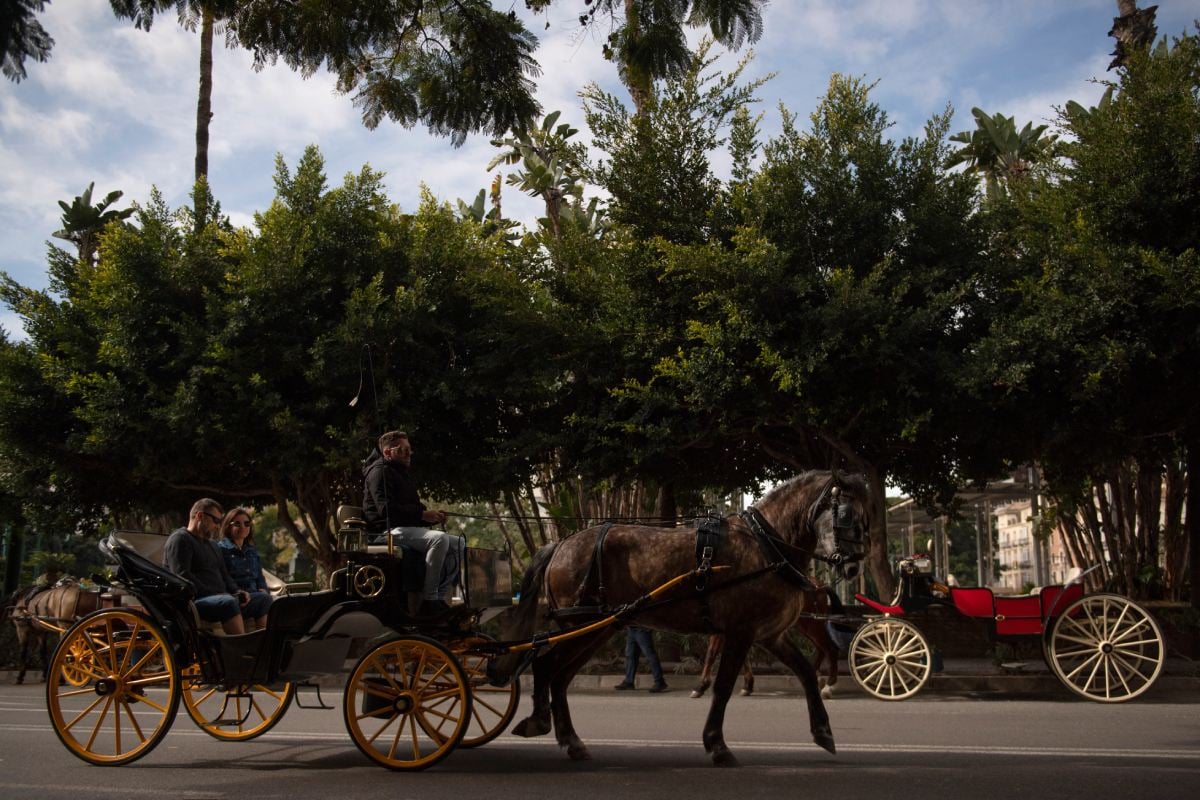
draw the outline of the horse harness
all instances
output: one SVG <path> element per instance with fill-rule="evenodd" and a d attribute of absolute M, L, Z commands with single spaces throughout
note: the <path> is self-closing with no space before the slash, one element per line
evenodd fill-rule
<path fill-rule="evenodd" d="M 709 597 L 712 593 L 773 572 L 802 591 L 816 588 L 815 584 L 796 567 L 784 552 L 784 548 L 833 564 L 839 563 L 837 556 L 823 556 L 787 544 L 756 507 L 751 506 L 739 515 L 755 538 L 767 563 L 764 567 L 714 585 L 709 584 L 713 563 L 728 531 L 728 520 L 711 513 L 696 518 L 696 563 L 694 589 L 700 600 L 702 618 L 710 632 L 719 632 L 711 620 Z M 575 605 L 551 610 L 550 617 L 557 619 L 572 617 L 616 614 L 621 617 L 632 616 L 648 607 L 646 596 L 617 608 L 612 607 L 607 600 L 602 556 L 604 543 L 614 523 L 606 522 L 600 526 L 589 566 L 577 591 Z M 813 526 L 826 495 L 832 498 L 835 523 L 839 512 L 838 493 L 831 491 L 827 483 L 805 522 L 808 527 Z M 686 598 L 678 597 L 658 600 L 654 605 L 663 605 Z"/>

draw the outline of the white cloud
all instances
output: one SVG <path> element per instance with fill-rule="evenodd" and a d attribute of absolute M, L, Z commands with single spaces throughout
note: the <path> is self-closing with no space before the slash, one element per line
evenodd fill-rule
<path fill-rule="evenodd" d="M 764 137 L 778 130 L 777 101 L 781 100 L 805 122 L 834 71 L 880 80 L 874 96 L 894 121 L 896 137 L 918 133 L 926 118 L 952 101 L 958 110 L 953 129 L 973 127 L 968 111 L 973 105 L 1040 122 L 1052 117 L 1051 107 L 1071 99 L 1094 103 L 1101 90 L 1086 79 L 1103 73 L 1111 43 L 1104 37 L 1115 10 L 1110 0 L 778 0 L 764 9 L 765 32 L 746 77 L 779 72 L 761 91 Z M 192 184 L 198 59 L 198 35 L 180 28 L 172 12 L 161 15 L 147 34 L 113 17 L 107 0 L 61 0 L 48 5 L 41 18 L 56 41 L 50 62 L 30 64 L 28 81 L 0 83 L 0 265 L 34 286 L 44 285 L 44 242 L 58 226 L 58 200 L 74 197 L 92 180 L 99 194 L 123 188 L 126 201 L 145 201 L 156 184 L 172 206 L 185 203 Z M 210 133 L 210 180 L 224 210 L 238 224 L 248 224 L 272 199 L 273 154 L 281 152 L 293 167 L 307 144 L 317 143 L 325 156 L 331 186 L 366 163 L 385 172 L 390 199 L 413 211 L 423 182 L 442 200 L 469 199 L 492 179 L 484 167 L 495 152 L 484 136 L 472 136 L 460 150 L 418 128 L 407 130 L 386 122 L 376 131 L 365 131 L 350 98 L 336 93 L 328 74 L 304 80 L 281 64 L 254 73 L 247 52 L 219 48 L 215 55 L 214 116 Z M 614 65 L 601 56 L 605 28 L 581 29 L 574 3 L 559 2 L 545 15 L 531 15 L 518 2 L 516 11 L 541 41 L 538 97 L 546 111 L 562 110 L 564 121 L 583 127 L 578 91 L 591 80 L 626 98 Z M 531 224 L 543 212 L 538 202 L 504 186 L 505 212 Z M 1168 5 L 1159 10 L 1161 31 L 1182 31 L 1195 12 Z M 731 69 L 741 54 L 729 54 L 718 63 Z M 702 31 L 689 31 L 689 42 L 697 42 Z"/>

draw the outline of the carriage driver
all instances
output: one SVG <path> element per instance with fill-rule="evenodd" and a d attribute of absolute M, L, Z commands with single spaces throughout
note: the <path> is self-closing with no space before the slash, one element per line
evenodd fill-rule
<path fill-rule="evenodd" d="M 449 609 L 445 597 L 456 585 L 461 559 L 462 539 L 442 531 L 431 530 L 428 526 L 444 523 L 448 515 L 443 511 L 428 509 L 420 501 L 416 485 L 409 471 L 413 447 L 404 431 L 389 431 L 381 436 L 363 468 L 364 482 L 363 512 L 368 532 L 378 534 L 389 531 L 398 544 L 425 554 L 426 567 L 421 606 L 418 612 L 421 616 L 442 614 Z"/>
<path fill-rule="evenodd" d="M 164 564 L 168 569 L 192 583 L 196 591 L 195 605 L 202 620 L 220 622 L 226 634 L 245 634 L 242 609 L 250 600 L 250 594 L 238 588 L 228 573 L 214 538 L 218 535 L 223 514 L 222 507 L 214 499 L 204 498 L 195 502 L 190 511 L 187 527 L 178 529 L 171 534 L 165 545 Z"/>

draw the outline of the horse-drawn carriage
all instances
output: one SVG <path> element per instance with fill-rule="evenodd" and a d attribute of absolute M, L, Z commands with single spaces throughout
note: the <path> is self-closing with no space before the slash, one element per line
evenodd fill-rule
<path fill-rule="evenodd" d="M 589 757 L 570 720 L 565 691 L 575 673 L 615 630 L 631 621 L 681 633 L 723 628 L 726 642 L 702 741 L 717 765 L 737 763 L 722 737 L 724 711 L 738 670 L 751 644 L 761 640 L 800 677 L 805 686 L 813 741 L 834 751 L 833 738 L 813 668 L 786 635 L 804 608 L 798 588 L 811 586 L 803 574 L 814 558 L 849 576 L 862 558 L 869 504 L 864 480 L 827 473 L 806 473 L 775 489 L 755 508 L 695 530 L 608 524 L 592 528 L 539 550 L 525 574 L 511 642 L 494 642 L 477 626 L 512 603 L 511 570 L 506 552 L 466 548 L 462 603 L 448 615 L 424 619 L 413 612 L 418 577 L 407 571 L 422 559 L 407 558 L 390 543 L 369 546 L 363 526 L 339 511 L 338 551 L 344 561 L 327 591 L 287 594 L 272 603 L 265 629 L 237 636 L 219 636 L 199 623 L 190 584 L 137 551 L 128 534 L 112 533 L 101 547 L 118 565 L 118 583 L 138 604 L 104 609 L 79 620 L 64 636 L 51 661 L 46 700 L 54 730 L 72 754 L 94 765 L 127 764 L 149 753 L 169 731 L 181 699 L 191 719 L 219 740 L 248 740 L 277 724 L 304 685 L 347 672 L 342 705 L 345 725 L 356 746 L 374 762 L 394 770 L 420 770 L 441 761 L 457 747 L 481 745 L 500 733 L 516 713 L 520 672 L 533 665 L 533 712 L 512 730 L 520 736 L 554 733 L 572 759 Z M 557 630 L 534 630 L 546 618 Z"/>
<path fill-rule="evenodd" d="M 466 547 L 460 603 L 436 620 L 414 614 L 424 562 L 391 544 L 370 545 L 355 509 L 340 510 L 339 550 L 345 565 L 334 574 L 330 590 L 284 594 L 271 605 L 265 629 L 238 636 L 221 636 L 198 620 L 191 585 L 137 550 L 138 533 L 113 532 L 100 547 L 118 566 L 117 585 L 134 603 L 105 609 L 82 618 L 65 633 L 51 661 L 46 700 L 55 732 L 70 752 L 93 765 L 127 764 L 149 753 L 167 735 L 181 699 L 189 716 L 203 731 L 221 740 L 249 740 L 271 730 L 297 698 L 297 687 L 312 687 L 322 707 L 317 679 L 348 672 L 343 699 L 344 722 L 356 746 L 373 761 L 396 770 L 422 769 L 440 761 L 456 748 L 482 745 L 500 733 L 517 710 L 519 682 L 493 687 L 484 672 L 488 655 L 473 649 L 489 640 L 475 626 L 511 603 L 511 570 L 507 553 Z"/>
<path fill-rule="evenodd" d="M 949 606 L 966 617 L 987 621 L 990 634 L 999 641 L 1040 639 L 1043 657 L 1057 678 L 1072 692 L 1098 702 L 1121 702 L 1135 698 L 1148 690 L 1160 674 L 1165 656 L 1164 638 L 1154 618 L 1141 606 L 1122 596 L 1106 593 L 1084 594 L 1083 581 L 1090 569 L 1066 584 L 1043 587 L 1032 595 L 1001 596 L 984 587 L 949 587 L 933 575 L 929 557 L 915 556 L 899 560 L 897 594 L 889 605 L 859 594 L 855 598 L 875 612 L 849 642 L 848 666 L 856 682 L 874 698 L 900 701 L 916 694 L 928 681 L 934 665 L 934 652 L 926 636 L 906 616 L 934 605 Z"/>

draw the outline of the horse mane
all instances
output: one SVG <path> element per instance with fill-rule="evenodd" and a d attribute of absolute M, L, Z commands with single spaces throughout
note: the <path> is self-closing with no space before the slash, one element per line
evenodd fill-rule
<path fill-rule="evenodd" d="M 861 502 L 865 511 L 869 514 L 868 485 L 864 475 L 822 470 L 809 470 L 795 476 L 771 490 L 756 504 L 758 508 L 772 514 L 777 528 L 800 530 L 801 526 L 798 516 L 808 511 L 830 478 L 848 494 L 852 495 Z"/>

